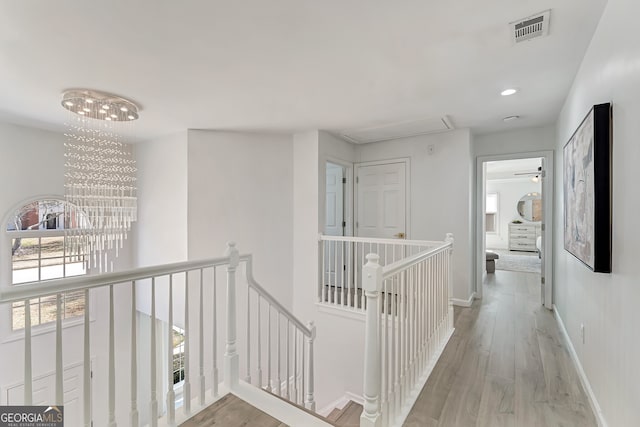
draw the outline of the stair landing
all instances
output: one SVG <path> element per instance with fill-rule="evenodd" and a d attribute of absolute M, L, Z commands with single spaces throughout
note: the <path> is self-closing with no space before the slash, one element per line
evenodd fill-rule
<path fill-rule="evenodd" d="M 184 427 L 196 427 L 217 426 L 231 427 L 235 426 L 258 427 L 286 427 L 287 425 L 272 417 L 232 394 L 227 394 L 215 403 L 203 410 L 181 425 Z"/>

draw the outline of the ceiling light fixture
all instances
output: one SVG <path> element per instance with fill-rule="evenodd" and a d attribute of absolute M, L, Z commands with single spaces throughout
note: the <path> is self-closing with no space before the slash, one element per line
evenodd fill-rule
<path fill-rule="evenodd" d="M 113 270 L 113 258 L 117 257 L 132 224 L 137 219 L 136 164 L 130 144 L 124 142 L 123 131 L 139 118 L 137 105 L 130 100 L 107 93 L 84 89 L 74 89 L 63 93 L 61 104 L 69 113 L 65 145 L 65 197 L 71 208 L 80 210 L 91 226 L 85 229 L 75 229 L 67 235 L 70 253 L 86 255 L 90 261 L 91 267 L 101 272 Z M 79 104 L 82 108 L 71 108 Z"/>
<path fill-rule="evenodd" d="M 90 90 L 70 90 L 63 93 L 62 105 L 65 109 L 76 112 L 71 108 L 75 105 L 84 105 L 83 111 L 87 114 L 84 116 L 104 121 L 105 117 L 99 115 L 104 113 L 100 110 L 108 110 L 113 107 L 116 113 L 111 116 L 114 121 L 129 121 L 138 119 L 138 107 L 131 101 L 121 97 L 106 93 Z"/>
<path fill-rule="evenodd" d="M 518 90 L 513 88 L 509 88 L 502 91 L 501 94 L 503 96 L 510 96 L 518 92 Z"/>

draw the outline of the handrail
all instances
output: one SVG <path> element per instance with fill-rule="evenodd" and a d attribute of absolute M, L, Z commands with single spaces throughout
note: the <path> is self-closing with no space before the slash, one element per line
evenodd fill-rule
<path fill-rule="evenodd" d="M 412 266 L 429 257 L 445 250 L 453 246 L 452 242 L 439 242 L 439 246 L 435 248 L 426 250 L 412 256 L 405 258 L 383 267 L 382 273 L 383 281 L 394 275 Z"/>
<path fill-rule="evenodd" d="M 331 236 L 320 234 L 318 241 L 334 241 L 349 242 L 370 243 L 391 244 L 411 246 L 430 246 L 443 244 L 441 241 L 411 240 L 405 239 L 374 238 L 349 236 Z"/>
<path fill-rule="evenodd" d="M 240 259 L 246 263 L 246 276 L 248 284 L 252 288 L 264 299 L 292 322 L 306 337 L 311 338 L 313 333 L 313 331 L 305 325 L 278 301 L 259 284 L 253 277 L 252 260 L 252 255 L 245 255 Z"/>
<path fill-rule="evenodd" d="M 178 262 L 170 264 L 136 268 L 117 272 L 105 273 L 97 275 L 89 275 L 47 280 L 16 285 L 12 285 L 0 291 L 0 303 L 9 303 L 61 293 L 84 289 L 88 289 L 156 277 L 228 264 L 230 260 L 229 256 L 199 260 Z M 250 258 L 250 255 L 242 255 L 239 260 L 244 261 Z"/>

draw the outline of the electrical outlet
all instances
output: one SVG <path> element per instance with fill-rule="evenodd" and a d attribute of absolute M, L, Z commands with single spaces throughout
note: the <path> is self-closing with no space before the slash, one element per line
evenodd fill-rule
<path fill-rule="evenodd" d="M 582 322 L 580 326 L 581 337 L 582 343 L 585 344 L 585 332 L 584 325 Z"/>
<path fill-rule="evenodd" d="M 427 147 L 427 151 L 428 155 L 433 155 L 435 151 L 435 145 L 433 144 L 429 144 Z"/>

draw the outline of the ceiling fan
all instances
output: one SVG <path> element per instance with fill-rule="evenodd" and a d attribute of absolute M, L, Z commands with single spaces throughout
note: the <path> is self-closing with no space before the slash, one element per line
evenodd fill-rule
<path fill-rule="evenodd" d="M 513 174 L 516 176 L 527 176 L 534 175 L 531 179 L 534 183 L 538 183 L 541 173 L 542 169 L 541 165 L 540 167 L 538 167 L 537 171 L 531 172 L 518 172 Z"/>

